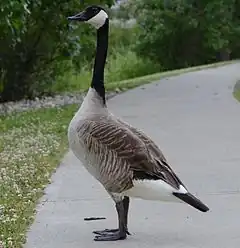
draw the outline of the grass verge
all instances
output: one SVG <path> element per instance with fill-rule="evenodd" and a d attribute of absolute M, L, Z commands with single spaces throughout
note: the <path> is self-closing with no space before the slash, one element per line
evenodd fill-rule
<path fill-rule="evenodd" d="M 234 87 L 233 94 L 236 99 L 240 102 L 240 80 L 238 80 L 235 85 Z"/>
<path fill-rule="evenodd" d="M 117 88 L 124 89 L 129 89 L 145 84 L 162 79 L 168 77 L 176 76 L 181 74 L 184 73 L 192 72 L 205 69 L 215 68 L 217 67 L 227 65 L 235 62 L 237 61 L 227 61 L 225 62 L 221 62 L 193 67 L 186 68 L 175 70 L 157 73 L 153 74 L 126 80 L 121 81 L 119 82 L 115 82 L 106 84 L 106 88 L 109 92 L 110 91 Z"/>
<path fill-rule="evenodd" d="M 7 116 L 0 117 L 0 197 L 0 245 L 2 241 L 4 248 L 20 248 L 25 241 L 26 230 L 31 223 L 37 201 L 42 194 L 44 187 L 48 184 L 52 173 L 62 158 L 67 148 L 67 126 L 77 108 L 76 104 L 60 108 L 44 109 L 19 113 Z"/>
<path fill-rule="evenodd" d="M 35 209 L 39 197 L 43 194 L 43 190 L 49 182 L 51 175 L 58 165 L 67 149 L 67 128 L 70 121 L 78 106 L 74 104 L 58 108 L 54 108 L 35 110 L 3 116 L 0 116 L 0 199 L 0 245 L 2 241 L 4 248 L 20 248 L 25 241 L 25 238 L 27 229 L 32 222 Z M 153 81 L 166 77 L 178 75 L 182 73 L 208 68 L 215 67 L 226 64 L 231 62 L 225 62 L 173 71 L 154 74 L 143 77 L 123 81 L 110 84 L 107 84 L 107 89 L 112 90 L 117 88 L 128 89 Z M 86 88 L 81 89 L 86 91 Z"/>

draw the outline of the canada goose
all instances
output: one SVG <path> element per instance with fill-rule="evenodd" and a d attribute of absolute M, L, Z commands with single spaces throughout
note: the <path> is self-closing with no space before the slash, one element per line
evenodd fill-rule
<path fill-rule="evenodd" d="M 150 200 L 154 200 L 176 202 L 185 202 L 199 210 L 205 212 L 210 209 L 198 199 L 190 193 L 171 168 L 161 151 L 155 143 L 141 131 L 133 127 L 116 117 L 108 110 L 105 99 L 104 76 L 104 68 L 106 60 L 108 45 L 109 19 L 105 10 L 101 7 L 92 5 L 79 14 L 69 17 L 68 20 L 86 22 L 92 24 L 97 30 L 97 44 L 95 61 L 91 86 L 81 106 L 69 124 L 68 134 L 69 146 L 72 151 L 85 167 L 103 186 L 115 202 L 118 218 L 118 229 L 108 229 L 93 232 L 98 235 L 93 239 L 96 241 L 110 241 L 124 239 L 129 234 L 127 226 L 129 202 L 129 197 L 135 197 Z"/>

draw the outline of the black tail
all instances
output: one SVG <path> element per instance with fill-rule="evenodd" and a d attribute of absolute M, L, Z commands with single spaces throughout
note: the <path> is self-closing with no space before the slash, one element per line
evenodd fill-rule
<path fill-rule="evenodd" d="M 186 194 L 175 192 L 173 192 L 173 195 L 180 199 L 186 203 L 188 203 L 190 205 L 203 212 L 206 212 L 210 209 L 205 205 L 198 199 L 190 193 L 184 193 Z"/>

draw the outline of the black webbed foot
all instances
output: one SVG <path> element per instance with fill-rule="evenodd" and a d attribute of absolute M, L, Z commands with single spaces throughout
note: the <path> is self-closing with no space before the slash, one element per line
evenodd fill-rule
<path fill-rule="evenodd" d="M 118 215 L 118 220 L 119 228 L 117 229 L 108 229 L 97 231 L 93 231 L 94 234 L 97 234 L 94 239 L 96 241 L 111 241 L 122 240 L 126 239 L 128 233 L 129 236 L 130 234 L 127 229 L 127 225 L 128 221 L 127 222 L 129 203 L 129 197 L 125 196 L 123 200 L 119 201 L 115 201 L 116 203 L 116 208 Z"/>
<path fill-rule="evenodd" d="M 113 241 L 122 240 L 126 239 L 126 232 L 122 232 L 118 230 L 114 232 L 105 232 L 104 234 L 95 236 L 94 241 Z"/>
<path fill-rule="evenodd" d="M 98 230 L 92 232 L 95 234 L 100 235 L 105 235 L 109 233 L 114 233 L 119 231 L 119 229 L 106 229 L 102 230 Z M 128 230 L 126 230 L 126 234 L 129 235 L 131 235 Z"/>

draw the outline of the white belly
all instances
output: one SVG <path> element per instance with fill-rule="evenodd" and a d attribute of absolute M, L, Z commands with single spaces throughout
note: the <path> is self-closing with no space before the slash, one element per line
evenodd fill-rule
<path fill-rule="evenodd" d="M 161 180 L 135 180 L 133 181 L 134 187 L 124 192 L 124 194 L 130 197 L 134 197 L 139 198 L 146 200 L 160 201 L 175 202 L 183 202 L 180 200 L 172 194 L 173 192 L 186 193 L 187 193 L 187 190 L 182 186 L 181 185 L 179 190 L 174 189 L 173 187 Z"/>

